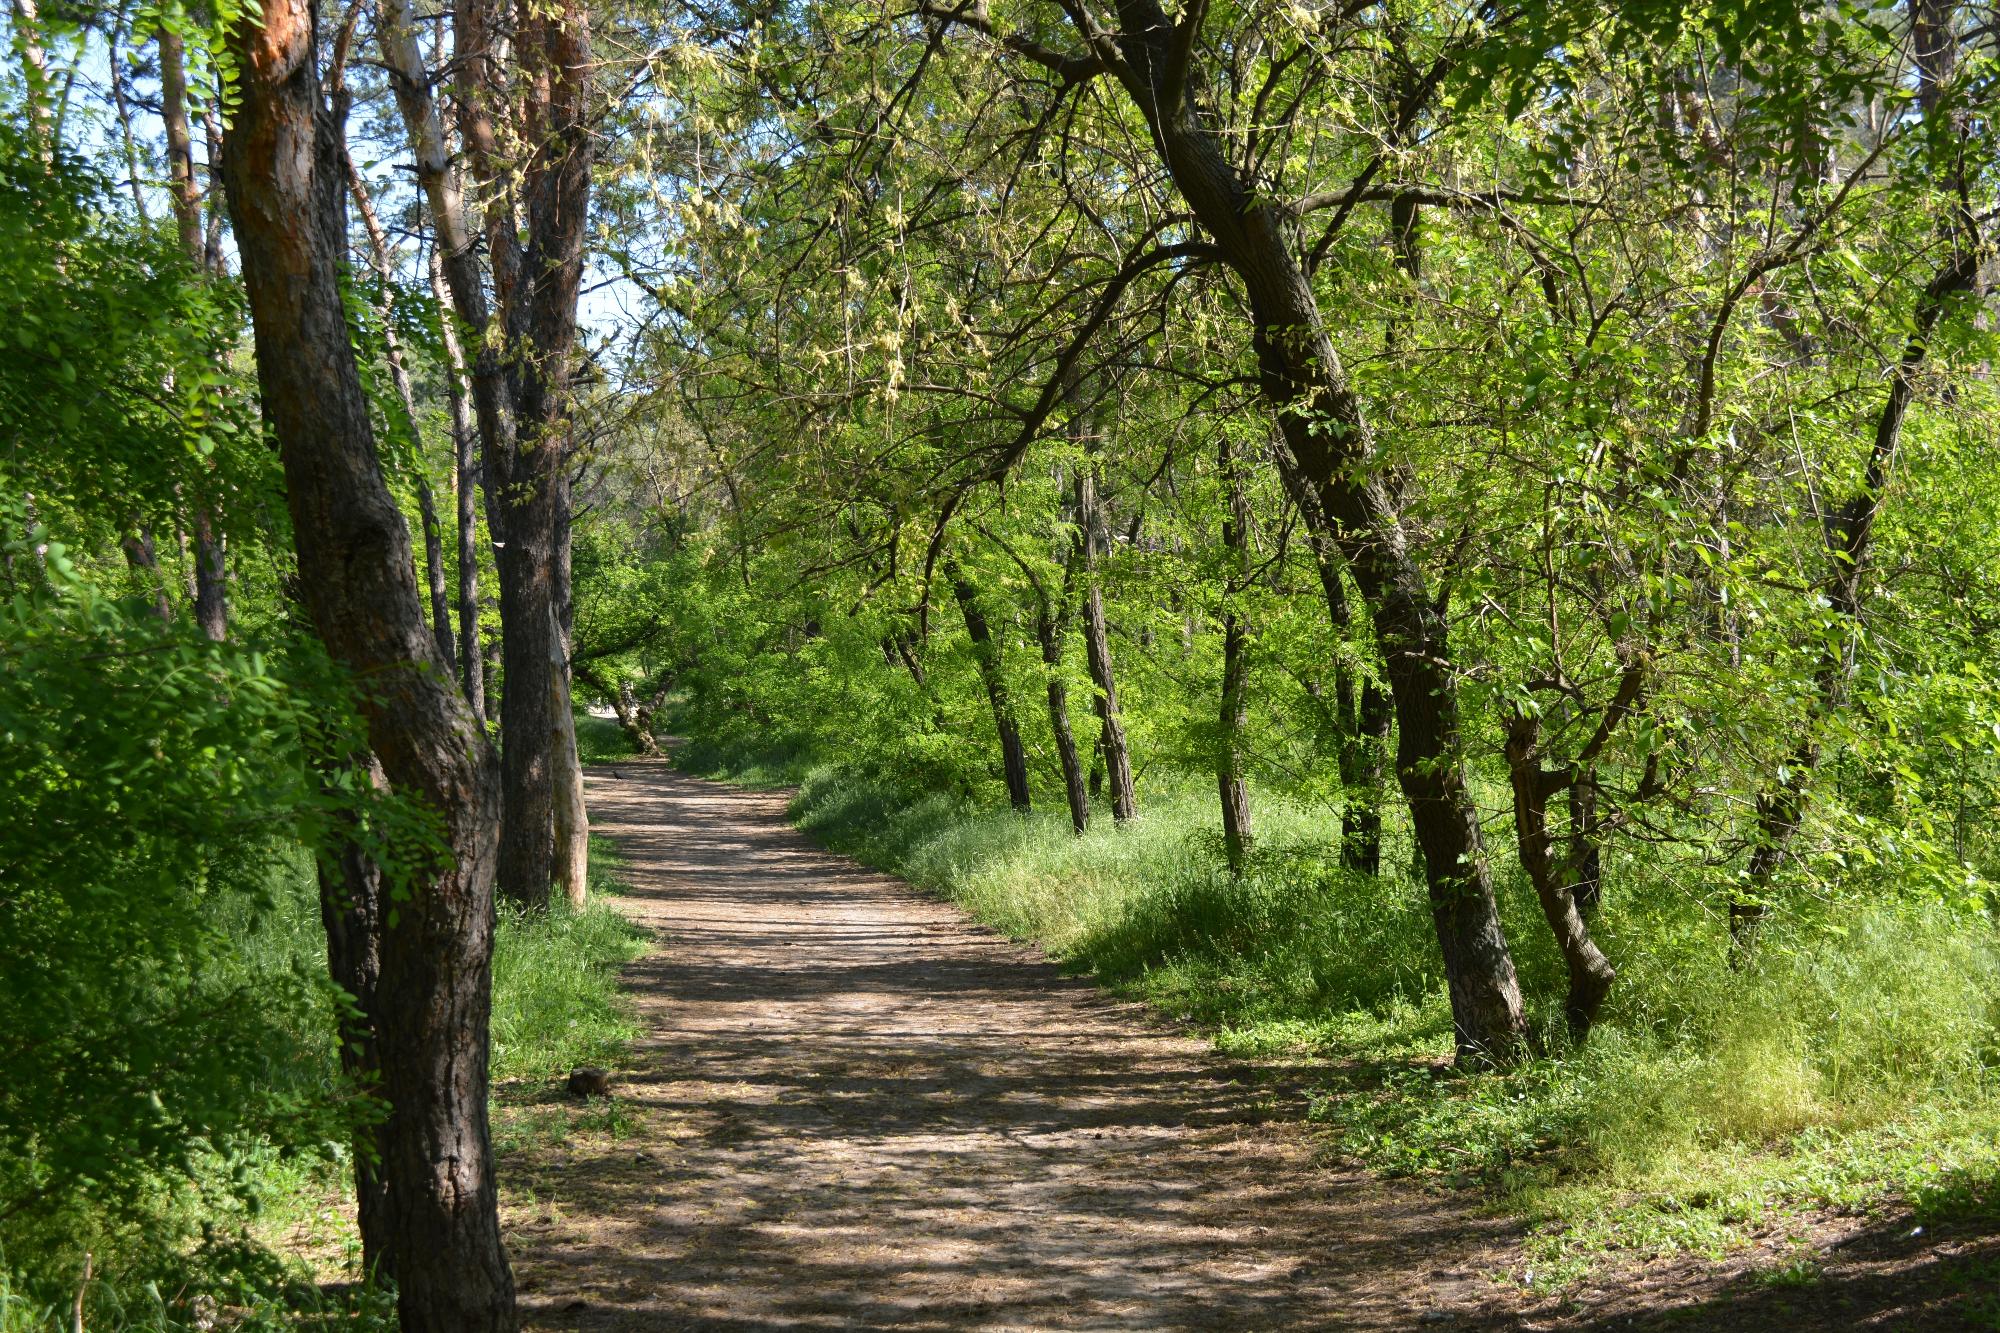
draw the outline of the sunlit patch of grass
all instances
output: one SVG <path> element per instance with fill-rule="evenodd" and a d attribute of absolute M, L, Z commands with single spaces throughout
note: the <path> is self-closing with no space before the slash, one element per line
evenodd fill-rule
<path fill-rule="evenodd" d="M 492 1065 L 494 1079 L 546 1080 L 563 1075 L 576 1066 L 613 1063 L 639 1031 L 617 982 L 620 967 L 643 952 L 645 936 L 608 899 L 618 891 L 617 861 L 607 842 L 591 840 L 590 902 L 579 912 L 557 902 L 544 914 L 527 914 L 503 908 L 496 937 L 493 968 Z"/>
<path fill-rule="evenodd" d="M 580 762 L 587 765 L 604 763 L 630 757 L 635 753 L 628 737 L 615 718 L 607 718 L 578 710 L 574 718 L 577 745 Z"/>

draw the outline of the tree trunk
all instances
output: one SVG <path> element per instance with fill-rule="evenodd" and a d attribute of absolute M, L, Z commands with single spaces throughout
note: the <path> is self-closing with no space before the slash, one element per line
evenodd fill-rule
<path fill-rule="evenodd" d="M 159 31 L 162 119 L 166 140 L 169 175 L 169 199 L 182 252 L 196 271 L 206 271 L 207 259 L 202 227 L 200 191 L 194 172 L 190 123 L 188 118 L 184 44 L 178 34 L 163 26 Z M 192 517 L 194 544 L 192 597 L 195 622 L 207 638 L 220 642 L 227 637 L 226 573 L 223 544 L 208 500 L 197 501 Z"/>
<path fill-rule="evenodd" d="M 1096 479 L 1089 467 L 1079 468 L 1076 481 L 1079 539 L 1082 543 L 1085 588 L 1083 604 L 1087 662 L 1094 687 L 1093 702 L 1100 724 L 1099 749 L 1107 772 L 1114 820 L 1123 823 L 1136 815 L 1136 793 L 1126 736 L 1122 724 L 1100 584 L 1095 573 L 1103 544 L 1102 514 L 1096 491 Z"/>
<path fill-rule="evenodd" d="M 484 716 L 489 722 L 501 714 L 501 692 L 502 669 L 498 637 L 490 636 L 483 641 L 482 648 L 483 660 Z"/>
<path fill-rule="evenodd" d="M 130 567 L 150 586 L 153 614 L 163 622 L 171 624 L 174 614 L 165 583 L 158 570 L 155 542 L 151 526 L 143 523 L 121 538 L 121 547 Z"/>
<path fill-rule="evenodd" d="M 1953 113 L 1941 98 L 1957 67 L 1957 39 L 1951 28 L 1951 7 L 1938 0 L 1910 0 L 1920 105 L 1927 120 L 1941 118 L 1931 128 L 1962 147 L 1946 182 L 1956 202 L 1945 227 L 1948 256 L 1917 299 L 1911 334 L 1889 378 L 1888 393 L 1878 414 L 1861 484 L 1825 521 L 1824 542 L 1829 565 L 1820 585 L 1830 607 L 1846 628 L 1842 648 L 1822 646 L 1814 699 L 1796 742 L 1779 771 L 1782 776 L 1758 795 L 1756 839 L 1748 863 L 1749 892 L 1732 900 L 1729 911 L 1732 961 L 1740 965 L 1749 956 L 1756 930 L 1767 913 L 1770 884 L 1787 855 L 1806 811 L 1810 780 L 1821 758 L 1821 732 L 1846 706 L 1854 673 L 1863 584 L 1869 568 L 1873 528 L 1883 506 L 1886 483 L 1898 455 L 1904 423 L 1940 320 L 1955 299 L 1978 290 L 1980 257 L 1986 244 L 1964 188 L 1966 125 L 1962 108 Z"/>
<path fill-rule="evenodd" d="M 617 691 L 615 707 L 623 728 L 638 754 L 648 757 L 658 757 L 661 753 L 651 729 L 652 707 L 638 700 L 629 681 L 620 681 Z"/>
<path fill-rule="evenodd" d="M 1066 799 L 1074 833 L 1080 836 L 1086 831 L 1089 819 L 1089 799 L 1084 768 L 1074 737 L 1067 709 L 1067 686 L 1061 675 L 1062 627 L 1055 608 L 1045 607 L 1038 626 L 1045 672 L 1048 712 L 1065 786 Z"/>
<path fill-rule="evenodd" d="M 396 330 L 393 278 L 387 239 L 363 180 L 343 142 L 342 157 L 349 193 L 363 222 L 369 245 L 369 258 L 382 292 L 375 308 L 385 356 L 400 407 L 412 457 L 434 637 L 449 672 L 455 675 L 455 646 L 451 628 L 439 518 L 428 476 L 412 384 Z"/>
<path fill-rule="evenodd" d="M 336 816 L 341 830 L 330 850 L 322 850 L 318 866 L 321 914 L 326 935 L 329 972 L 333 982 L 351 999 L 353 1008 L 340 1014 L 338 1025 L 339 1054 L 343 1070 L 357 1088 L 374 1096 L 383 1094 L 377 1028 L 380 965 L 382 889 L 380 868 L 361 848 L 351 814 L 344 811 Z M 363 1272 L 369 1280 L 384 1284 L 395 1281 L 394 1230 L 383 1166 L 389 1155 L 386 1122 L 358 1129 L 353 1156 L 358 1221 L 363 1247 Z M 386 777 L 372 755 L 361 754 L 339 760 L 323 755 L 313 756 L 325 779 L 327 792 L 341 808 L 333 783 L 339 767 L 365 768 L 374 788 L 386 786 Z"/>
<path fill-rule="evenodd" d="M 1243 761 L 1243 738 L 1247 723 L 1249 635 L 1246 624 L 1235 608 L 1235 599 L 1243 590 L 1241 582 L 1247 565 L 1249 507 L 1238 465 L 1226 429 L 1218 438 L 1218 468 L 1227 493 L 1221 535 L 1226 564 L 1222 590 L 1223 664 L 1216 757 L 1216 769 L 1226 861 L 1232 878 L 1242 877 L 1251 837 L 1250 807 Z"/>
<path fill-rule="evenodd" d="M 1371 679 L 1361 677 L 1343 654 L 1333 665 L 1335 758 L 1343 789 L 1340 861 L 1344 869 L 1379 876 L 1382 833 L 1381 803 L 1386 783 L 1386 765 L 1393 715 L 1388 695 Z M 1292 461 L 1280 456 L 1279 474 L 1302 519 L 1332 629 L 1351 639 L 1357 628 L 1346 594 L 1338 552 L 1312 489 Z"/>
<path fill-rule="evenodd" d="M 569 659 L 573 628 L 573 603 L 571 595 L 571 535 L 568 476 L 560 476 L 556 511 L 556 551 L 552 611 L 555 621 L 556 658 L 551 669 L 560 694 L 552 701 L 557 729 L 552 741 L 554 776 L 554 849 L 558 883 L 573 907 L 581 907 L 586 893 L 588 854 L 588 823 L 583 794 L 583 776 L 574 723 Z"/>
<path fill-rule="evenodd" d="M 1519 858 L 1566 964 L 1569 981 L 1563 1008 L 1572 1040 L 1581 1043 L 1586 1037 L 1617 974 L 1591 937 L 1578 900 L 1575 866 L 1558 864 L 1547 822 L 1547 800 L 1572 782 L 1570 772 L 1542 768 L 1539 721 L 1533 714 L 1517 710 L 1510 723 L 1506 744 Z"/>
<path fill-rule="evenodd" d="M 1136 109 L 1149 120 L 1163 163 L 1222 257 L 1243 283 L 1254 325 L 1253 344 L 1264 399 L 1276 413 L 1290 454 L 1310 487 L 1369 608 L 1384 660 L 1397 720 L 1397 772 L 1425 864 L 1433 920 L 1450 992 L 1459 1059 L 1468 1063 L 1513 1061 L 1526 1049 L 1528 1030 L 1516 973 L 1498 914 L 1475 805 L 1468 789 L 1447 624 L 1411 548 L 1422 537 L 1405 526 L 1386 480 L 1371 429 L 1334 349 L 1286 211 L 1264 203 L 1197 106 L 1198 86 L 1169 48 L 1176 28 L 1155 0 L 1118 0 L 1120 77 Z"/>
<path fill-rule="evenodd" d="M 227 611 L 225 549 L 224 539 L 215 527 L 211 509 L 205 504 L 197 506 L 193 515 L 194 537 L 194 617 L 204 635 L 212 641 L 221 642 L 227 638 Z"/>
<path fill-rule="evenodd" d="M 394 1112 L 383 1130 L 387 1242 L 397 1270 L 400 1325 L 407 1333 L 509 1332 L 515 1325 L 513 1282 L 499 1232 L 487 1117 L 495 777 L 492 752 L 456 690 L 445 684 L 414 577 L 408 533 L 383 477 L 343 306 L 341 268 L 346 245 L 339 131 L 320 104 L 312 14 L 304 0 L 269 0 L 231 33 L 240 72 L 239 99 L 225 149 L 228 200 L 252 317 L 263 408 L 282 456 L 303 597 L 319 637 L 356 680 L 370 743 L 394 792 L 433 810 L 445 853 L 387 912 L 380 934 L 376 1016 L 383 1089 Z"/>
<path fill-rule="evenodd" d="M 551 707 L 555 728 L 551 749 L 559 759 L 567 755 L 567 762 L 558 764 L 553 799 L 557 882 L 571 908 L 583 908 L 587 898 L 588 860 L 588 821 L 567 674 L 566 637 L 558 625 L 552 639 L 555 652 L 550 664 Z"/>
<path fill-rule="evenodd" d="M 1342 779 L 1346 794 L 1343 802 L 1341 862 L 1344 868 L 1370 876 L 1380 875 L 1383 821 L 1381 801 L 1386 784 L 1386 771 L 1394 716 L 1388 696 L 1374 680 L 1364 680 L 1356 692 L 1350 677 L 1345 686 L 1350 694 L 1358 693 L 1350 734 L 1345 737 L 1341 760 Z"/>
<path fill-rule="evenodd" d="M 973 648 L 976 664 L 995 719 L 1003 763 L 1003 772 L 1012 808 L 1025 813 L 1031 806 L 1027 759 L 1016 724 L 998 650 L 972 586 L 955 560 L 946 564 L 945 573 L 952 583 Z"/>
<path fill-rule="evenodd" d="M 500 588 L 503 663 L 508 683 L 501 702 L 504 773 L 500 893 L 529 908 L 546 905 L 555 873 L 554 787 L 564 758 L 553 751 L 558 726 L 549 709 L 558 689 L 567 700 L 567 680 L 549 678 L 556 628 L 556 562 L 562 529 L 564 432 L 589 193 L 591 148 L 587 119 L 591 64 L 588 17 L 576 2 L 524 15 L 512 36 L 521 87 L 504 88 L 500 58 L 502 23 L 489 0 L 460 0 L 454 27 L 461 135 L 476 173 L 491 193 L 485 234 L 501 325 L 494 331 L 469 219 L 415 36 L 415 12 L 409 0 L 381 0 L 378 27 L 392 85 L 411 141 L 418 176 L 436 225 L 446 286 L 458 317 L 479 335 L 472 379 Z M 491 115 L 516 103 L 537 131 L 536 150 L 517 181 L 503 179 Z"/>
<path fill-rule="evenodd" d="M 477 427 L 472 414 L 464 358 L 437 248 L 434 244 L 429 253 L 429 273 L 433 295 L 441 311 L 454 447 L 454 493 L 456 514 L 458 649 L 464 691 L 475 715 L 483 724 L 486 719 L 483 651 L 480 639 L 478 593 L 480 558 L 477 536 L 476 488 L 479 484 Z"/>

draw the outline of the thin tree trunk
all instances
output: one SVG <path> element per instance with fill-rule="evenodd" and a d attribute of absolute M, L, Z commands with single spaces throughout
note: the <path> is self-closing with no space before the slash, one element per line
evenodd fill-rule
<path fill-rule="evenodd" d="M 1223 664 L 1216 757 L 1216 768 L 1226 860 L 1232 878 L 1242 877 L 1251 838 L 1251 818 L 1243 758 L 1243 737 L 1247 724 L 1248 674 L 1248 628 L 1234 606 L 1247 562 L 1249 507 L 1239 468 L 1226 430 L 1219 435 L 1218 466 L 1227 494 L 1221 533 L 1227 568 L 1223 580 Z"/>
<path fill-rule="evenodd" d="M 54 146 L 48 98 L 48 80 L 40 17 L 36 0 L 12 0 L 12 38 L 21 62 L 24 77 L 29 122 L 39 154 L 45 163 L 52 160 Z"/>
<path fill-rule="evenodd" d="M 318 881 L 322 921 L 326 935 L 329 975 L 354 1006 L 339 1016 L 337 1036 L 342 1069 L 357 1089 L 378 1097 L 382 1092 L 379 1044 L 377 1039 L 383 898 L 380 867 L 362 850 L 353 814 L 341 804 L 340 769 L 364 770 L 371 786 L 382 790 L 388 781 L 372 754 L 341 756 L 315 755 L 312 760 L 322 775 L 322 789 L 334 802 L 338 831 L 318 859 Z M 363 1246 L 363 1272 L 369 1280 L 382 1284 L 395 1281 L 394 1228 L 389 1208 L 388 1181 L 382 1169 L 389 1150 L 386 1122 L 358 1128 L 352 1156 L 359 1228 Z"/>
<path fill-rule="evenodd" d="M 552 658 L 544 637 L 559 630 L 568 500 L 566 462 L 569 386 L 588 212 L 592 139 L 588 122 L 592 68 L 589 17 L 580 0 L 515 13 L 490 0 L 459 0 L 455 30 L 460 135 L 475 174 L 490 193 L 485 236 L 509 354 L 505 368 L 516 433 L 514 449 L 486 454 L 485 466 L 503 513 L 500 563 L 503 647 L 509 682 L 503 705 L 508 807 L 503 829 L 502 892 L 529 902 L 548 892 L 554 785 L 575 756 L 551 749 L 558 733 L 545 715 L 559 688 L 567 701 L 566 672 L 550 683 L 539 679 Z M 520 164 L 518 185 L 497 159 L 494 112 L 515 109 L 534 136 L 533 156 Z M 458 281 L 448 263 L 447 277 L 456 297 Z M 513 60 L 503 60 L 510 31 Z"/>
<path fill-rule="evenodd" d="M 393 791 L 433 810 L 445 854 L 399 897 L 380 930 L 376 1019 L 383 1087 L 394 1113 L 384 1127 L 387 1250 L 395 1256 L 400 1322 L 406 1333 L 510 1333 L 515 1324 L 514 1286 L 499 1232 L 487 1110 L 496 776 L 492 752 L 457 691 L 445 683 L 414 578 L 408 533 L 382 476 L 341 292 L 346 239 L 339 130 L 320 102 L 311 8 L 303 0 L 266 0 L 261 13 L 238 23 L 231 36 L 241 76 L 225 157 L 228 200 L 253 322 L 263 407 L 283 462 L 303 597 L 318 635 L 357 682 L 371 746 Z"/>
<path fill-rule="evenodd" d="M 178 34 L 163 26 L 159 32 L 162 116 L 166 139 L 169 174 L 169 196 L 181 250 L 197 271 L 207 271 L 207 254 L 203 235 L 200 191 L 195 177 L 188 112 L 184 45 Z M 192 516 L 194 553 L 192 598 L 195 621 L 205 636 L 216 642 L 227 638 L 226 566 L 223 542 L 208 501 L 197 501 Z"/>
<path fill-rule="evenodd" d="M 158 569 L 155 543 L 151 526 L 141 523 L 136 530 L 121 537 L 121 548 L 130 566 L 152 589 L 152 611 L 163 622 L 170 623 L 173 619 L 173 610 L 166 586 Z"/>
<path fill-rule="evenodd" d="M 1387 784 L 1387 764 L 1393 726 L 1393 712 L 1388 694 L 1372 679 L 1364 680 L 1355 692 L 1350 678 L 1347 689 L 1358 694 L 1351 728 L 1342 753 L 1342 777 L 1346 795 L 1343 802 L 1341 859 L 1344 868 L 1370 876 L 1380 875 L 1383 828 L 1382 796 Z"/>
<path fill-rule="evenodd" d="M 433 492 L 430 487 L 412 383 L 397 335 L 393 291 L 393 274 L 386 235 L 375 211 L 365 183 L 343 143 L 342 158 L 349 193 L 364 224 L 369 243 L 369 260 L 382 290 L 375 308 L 384 351 L 412 454 L 433 631 L 442 658 L 453 675 L 457 672 L 443 557 L 442 536 Z"/>
<path fill-rule="evenodd" d="M 1066 800 L 1074 832 L 1079 836 L 1086 831 L 1089 820 L 1089 796 L 1086 784 L 1086 776 L 1070 722 L 1067 706 L 1067 686 L 1061 675 L 1062 627 L 1055 608 L 1045 607 L 1038 627 L 1045 673 L 1047 702 L 1052 732 L 1065 785 Z"/>
<path fill-rule="evenodd" d="M 464 358 L 437 245 L 430 247 L 428 267 L 432 291 L 441 313 L 454 448 L 454 495 L 456 508 L 458 655 L 465 695 L 482 724 L 486 719 L 483 654 L 479 625 L 479 580 L 480 554 L 477 541 L 478 431 L 472 412 Z"/>
<path fill-rule="evenodd" d="M 482 646 L 484 665 L 483 677 L 484 689 L 484 716 L 488 721 L 501 715 L 502 701 L 501 683 L 503 670 L 500 655 L 500 646 L 496 637 L 488 636 Z"/>
<path fill-rule="evenodd" d="M 194 540 L 194 613 L 196 622 L 206 637 L 220 643 L 227 638 L 226 551 L 224 539 L 215 526 L 211 509 L 204 504 L 197 506 L 193 514 Z"/>
<path fill-rule="evenodd" d="M 1570 772 L 1542 768 L 1539 719 L 1522 709 L 1511 720 L 1506 744 L 1517 842 L 1521 862 L 1564 959 L 1569 979 L 1563 1008 L 1572 1040 L 1581 1043 L 1586 1037 L 1617 974 L 1591 937 L 1576 892 L 1575 866 L 1558 864 L 1547 820 L 1547 799 L 1572 781 Z"/>
<path fill-rule="evenodd" d="M 566 636 L 558 625 L 551 639 L 555 651 L 550 664 L 551 710 L 555 731 L 550 749 L 560 759 L 567 755 L 567 761 L 558 764 L 553 795 L 553 818 L 556 852 L 556 880 L 571 908 L 582 909 L 587 899 L 588 863 L 588 821 L 567 676 Z"/>
<path fill-rule="evenodd" d="M 1393 715 L 1390 698 L 1374 680 L 1362 677 L 1343 655 L 1333 663 L 1335 757 L 1343 788 L 1341 862 L 1343 868 L 1372 876 L 1380 874 L 1383 799 Z M 1352 637 L 1357 627 L 1345 592 L 1338 552 L 1311 488 L 1288 458 L 1279 457 L 1279 474 L 1303 521 L 1331 627 L 1344 637 Z"/>
<path fill-rule="evenodd" d="M 1939 322 L 1955 299 L 1977 290 L 1984 238 L 1965 189 L 1963 149 L 1967 126 L 1962 108 L 1954 115 L 1942 98 L 1957 69 L 1957 38 L 1951 27 L 1952 7 L 1941 0 L 1909 0 L 1920 104 L 1926 119 L 1944 118 L 1932 129 L 1962 146 L 1946 182 L 1954 197 L 1953 212 L 1944 225 L 1948 256 L 1917 299 L 1912 332 L 1890 376 L 1888 392 L 1877 417 L 1861 484 L 1823 523 L 1828 567 L 1821 586 L 1829 605 L 1845 629 L 1841 648 L 1822 647 L 1814 700 L 1777 780 L 1758 794 L 1756 838 L 1748 863 L 1748 892 L 1730 902 L 1731 959 L 1739 965 L 1748 958 L 1757 928 L 1769 911 L 1769 886 L 1788 855 L 1806 811 L 1812 777 L 1821 757 L 1821 735 L 1828 721 L 1846 709 L 1855 668 L 1863 585 L 1869 571 L 1873 528 L 1883 506 L 1887 481 L 1898 456 L 1904 424 Z"/>
<path fill-rule="evenodd" d="M 976 591 L 955 560 L 948 562 L 944 570 L 953 587 L 972 645 L 978 670 L 995 720 L 1003 761 L 1003 772 L 1012 808 L 1025 813 L 1031 806 L 1027 759 L 1016 724 L 998 650 L 978 601 Z"/>
<path fill-rule="evenodd" d="M 556 506 L 556 554 L 552 612 L 556 625 L 554 678 L 560 696 L 551 702 L 557 730 L 552 740 L 552 761 L 554 765 L 554 847 L 558 884 L 574 906 L 581 906 L 585 895 L 588 854 L 588 823 L 583 794 L 583 777 L 574 724 L 569 659 L 573 628 L 573 603 L 571 593 L 571 538 L 569 481 L 566 473 L 558 478 L 559 490 Z"/>
<path fill-rule="evenodd" d="M 1094 688 L 1093 703 L 1100 725 L 1098 748 L 1107 772 L 1114 820 L 1122 823 L 1136 815 L 1136 793 L 1126 736 L 1122 723 L 1100 583 L 1096 573 L 1103 540 L 1102 514 L 1096 491 L 1096 477 L 1089 467 L 1079 467 L 1076 480 L 1079 538 L 1082 545 L 1084 584 L 1083 613 L 1087 661 Z"/>

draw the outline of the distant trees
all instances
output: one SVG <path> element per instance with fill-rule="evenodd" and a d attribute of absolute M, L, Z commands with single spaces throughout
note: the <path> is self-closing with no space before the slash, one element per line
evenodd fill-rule
<path fill-rule="evenodd" d="M 1567 973 L 1562 1012 L 1581 1041 L 1613 992 L 1616 964 L 1596 938 L 1620 857 L 1666 851 L 1698 862 L 1739 937 L 1807 866 L 1797 850 L 1807 789 L 1846 687 L 1877 664 L 1871 709 L 1931 669 L 1868 623 L 1907 616 L 1958 642 L 1956 602 L 1860 592 L 1909 421 L 1936 447 L 1993 407 L 1965 371 L 1934 362 L 1941 328 L 1972 336 L 1977 255 L 1990 255 L 1994 162 L 1966 118 L 1989 91 L 1991 34 L 1954 7 L 1925 3 L 1854 26 L 1823 15 L 1537 5 L 1499 17 L 1441 6 L 1310 14 L 1271 7 L 1166 9 L 1141 0 L 1099 8 L 930 4 L 770 24 L 740 50 L 758 74 L 732 83 L 719 19 L 694 10 L 686 29 L 724 68 L 700 107 L 728 129 L 694 150 L 640 126 L 633 150 L 689 166 L 676 188 L 683 231 L 623 260 L 664 312 L 653 355 L 709 438 L 747 441 L 722 471 L 733 511 L 717 542 L 760 542 L 764 577 L 833 583 L 811 606 L 807 647 L 769 622 L 749 653 L 832 659 L 850 616 L 875 665 L 933 701 L 883 718 L 913 731 L 884 763 L 945 762 L 939 667 L 955 639 L 990 713 L 1011 803 L 1028 806 L 1036 773 L 1074 785 L 1056 709 L 1045 727 L 997 708 L 1030 660 L 1048 682 L 1083 667 L 1051 649 L 1052 568 L 1026 557 L 1057 526 L 1082 532 L 1104 631 L 1086 630 L 1086 664 L 1137 662 L 1155 758 L 1215 771 L 1228 864 L 1247 856 L 1247 773 L 1329 794 L 1344 810 L 1339 861 L 1356 873 L 1394 872 L 1385 848 L 1424 879 L 1464 1061 L 1509 1061 L 1534 1044 L 1498 905 L 1502 875 L 1526 881 Z M 1867 741 L 1848 752 L 1876 772 L 1823 827 L 1825 862 L 1878 811 L 1928 800 Z M 1121 512 L 1108 523 L 1059 481 L 1109 471 Z M 936 582 L 978 615 L 934 647 Z M 781 713 L 790 691 L 749 679 L 740 706 Z M 1378 798 L 1391 755 L 1404 809 L 1391 821 Z M 1269 461 L 1215 443 L 1276 433 Z M 825 711 L 833 688 L 800 686 Z"/>

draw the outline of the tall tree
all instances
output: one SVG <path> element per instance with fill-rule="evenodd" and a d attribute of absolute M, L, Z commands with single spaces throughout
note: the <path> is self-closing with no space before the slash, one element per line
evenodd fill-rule
<path fill-rule="evenodd" d="M 569 695 L 567 677 L 550 681 L 551 664 L 564 659 L 556 624 L 562 533 L 566 524 L 569 390 L 590 192 L 592 69 L 588 12 L 580 2 L 529 12 L 510 28 L 488 0 L 461 0 L 453 15 L 456 121 L 472 176 L 485 195 L 483 237 L 497 309 L 488 302 L 472 219 L 416 37 L 414 8 L 405 0 L 381 0 L 377 28 L 438 237 L 446 285 L 458 318 L 476 337 L 471 381 L 500 587 L 504 689 L 501 705 L 504 781 L 500 890 L 511 901 L 544 906 L 559 872 L 570 897 L 582 891 L 571 879 L 584 858 L 573 842 L 585 832 L 555 820 L 557 781 L 572 779 L 578 762 L 550 708 Z M 503 152 L 503 140 L 520 148 L 519 162 Z"/>
<path fill-rule="evenodd" d="M 375 1017 L 382 1088 L 392 1111 L 383 1132 L 387 1238 L 376 1246 L 397 1276 L 400 1323 L 406 1330 L 512 1330 L 515 1317 L 512 1277 L 499 1233 L 487 1106 L 497 776 L 494 755 L 443 667 L 416 585 L 408 532 L 382 475 L 343 300 L 346 235 L 341 133 L 321 95 L 313 14 L 307 0 L 271 0 L 236 23 L 229 40 L 239 73 L 239 100 L 225 146 L 227 197 L 252 316 L 262 405 L 282 458 L 303 598 L 315 628 L 334 659 L 352 672 L 370 743 L 392 791 L 432 812 L 441 844 L 405 895 L 394 895 L 381 923 Z"/>

